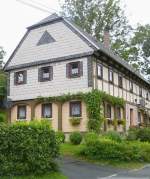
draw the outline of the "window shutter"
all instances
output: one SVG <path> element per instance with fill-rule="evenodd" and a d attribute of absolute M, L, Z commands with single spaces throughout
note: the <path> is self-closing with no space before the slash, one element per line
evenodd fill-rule
<path fill-rule="evenodd" d="M 17 83 L 17 73 L 15 71 L 14 76 L 14 85 L 18 84 Z"/>
<path fill-rule="evenodd" d="M 24 80 L 24 84 L 27 84 L 27 71 L 25 71 L 23 72 Z"/>
<path fill-rule="evenodd" d="M 51 66 L 49 67 L 50 73 L 50 80 L 53 80 L 53 66 Z"/>
<path fill-rule="evenodd" d="M 66 64 L 66 77 L 69 78 L 70 78 L 70 64 L 68 64 L 70 63 Z"/>
<path fill-rule="evenodd" d="M 42 70 L 40 67 L 38 70 L 38 82 L 41 82 Z"/>
<path fill-rule="evenodd" d="M 83 63 L 82 60 L 79 64 L 80 76 L 83 76 Z"/>

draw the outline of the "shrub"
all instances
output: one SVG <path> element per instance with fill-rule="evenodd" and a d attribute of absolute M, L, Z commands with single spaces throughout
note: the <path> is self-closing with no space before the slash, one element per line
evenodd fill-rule
<path fill-rule="evenodd" d="M 102 160 L 102 159 L 106 160 L 125 161 L 141 161 L 150 162 L 150 144 L 146 143 L 136 142 L 125 142 L 119 143 L 115 141 L 113 141 L 109 139 L 98 139 L 100 140 L 96 140 L 88 141 L 88 142 L 82 150 L 80 151 L 80 155 L 85 156 L 90 159 L 95 160 Z"/>
<path fill-rule="evenodd" d="M 1 112 L 0 113 L 0 122 L 6 122 L 6 114 Z"/>
<path fill-rule="evenodd" d="M 142 128 L 138 130 L 137 133 L 137 139 L 140 139 L 138 140 L 143 141 L 150 142 L 150 128 Z"/>
<path fill-rule="evenodd" d="M 110 131 L 106 133 L 105 132 L 104 137 L 105 137 L 114 141 L 118 142 L 122 142 L 123 138 L 122 137 L 118 132 L 114 131 Z"/>
<path fill-rule="evenodd" d="M 65 134 L 63 132 L 59 131 L 57 132 L 56 133 L 56 140 L 57 144 L 61 144 L 65 142 Z"/>
<path fill-rule="evenodd" d="M 56 143 L 55 135 L 54 131 L 52 131 L 49 124 L 44 121 L 41 122 L 33 122 L 29 123 L 21 122 L 16 122 L 18 123 L 12 125 L 8 125 L 0 124 L 0 174 L 1 176 L 5 175 L 15 175 L 42 174 L 48 172 L 54 171 L 58 168 L 54 160 L 58 155 L 59 153 L 59 149 L 57 144 Z"/>
<path fill-rule="evenodd" d="M 97 134 L 93 132 L 88 132 L 90 133 L 85 134 L 84 139 L 85 143 L 89 143 L 87 142 L 94 140 L 98 140 L 99 137 L 98 134 Z"/>
<path fill-rule="evenodd" d="M 135 128 L 134 126 L 134 128 L 130 128 L 128 131 L 127 138 L 127 140 L 132 141 L 137 140 L 137 134 L 139 130 L 139 128 Z"/>
<path fill-rule="evenodd" d="M 82 136 L 80 132 L 74 132 L 70 134 L 70 142 L 75 145 L 79 145 L 80 144 L 82 140 Z"/>

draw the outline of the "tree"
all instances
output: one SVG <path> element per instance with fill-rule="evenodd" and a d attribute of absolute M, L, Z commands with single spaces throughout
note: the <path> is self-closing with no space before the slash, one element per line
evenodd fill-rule
<path fill-rule="evenodd" d="M 142 25 L 139 24 L 135 30 L 133 36 L 130 41 L 130 49 L 134 49 L 134 53 L 130 54 L 130 60 L 133 65 L 136 65 L 143 75 L 144 74 L 150 81 L 150 24 Z"/>
<path fill-rule="evenodd" d="M 123 7 L 122 9 L 120 0 L 66 0 L 61 4 L 62 10 L 62 15 L 63 15 L 70 18 L 76 24 L 81 27 L 87 32 L 95 37 L 98 41 L 103 42 L 104 31 L 106 27 L 110 27 L 110 45 L 113 50 L 123 58 L 128 61 L 129 52 L 130 50 L 128 42 L 129 36 L 128 36 L 132 29 L 130 25 L 129 27 L 128 21 L 124 13 Z"/>

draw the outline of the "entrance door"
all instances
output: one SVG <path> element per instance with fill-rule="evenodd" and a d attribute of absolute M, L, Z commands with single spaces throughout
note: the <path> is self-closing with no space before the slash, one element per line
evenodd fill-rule
<path fill-rule="evenodd" d="M 133 126 L 134 125 L 133 118 L 133 109 L 130 109 L 130 126 Z"/>

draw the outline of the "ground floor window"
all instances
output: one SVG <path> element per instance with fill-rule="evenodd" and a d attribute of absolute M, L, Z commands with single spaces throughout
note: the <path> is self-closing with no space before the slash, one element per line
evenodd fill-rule
<path fill-rule="evenodd" d="M 138 123 L 141 123 L 141 112 L 138 112 Z"/>
<path fill-rule="evenodd" d="M 106 109 L 106 117 L 111 119 L 111 105 L 109 104 L 107 104 Z"/>
<path fill-rule="evenodd" d="M 17 115 L 17 119 L 23 120 L 26 119 L 26 105 L 20 105 L 19 107 L 18 105 Z"/>
<path fill-rule="evenodd" d="M 117 119 L 121 120 L 121 108 L 119 107 L 116 108 L 116 113 Z"/>
<path fill-rule="evenodd" d="M 50 103 L 46 104 L 42 104 L 42 118 L 52 118 L 52 104 Z"/>
<path fill-rule="evenodd" d="M 73 117 L 81 117 L 81 102 L 79 101 L 72 101 L 74 102 L 70 102 L 70 116 Z"/>

